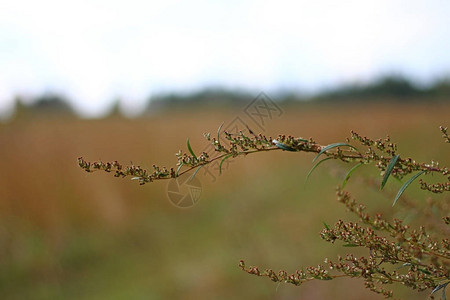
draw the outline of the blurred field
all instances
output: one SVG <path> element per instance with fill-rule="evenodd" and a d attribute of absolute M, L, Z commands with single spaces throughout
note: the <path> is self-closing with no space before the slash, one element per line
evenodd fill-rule
<path fill-rule="evenodd" d="M 334 198 L 334 187 L 341 183 L 340 172 L 350 167 L 337 163 L 324 164 L 312 176 L 307 186 L 302 185 L 311 165 L 312 155 L 282 152 L 257 154 L 237 159 L 215 182 L 201 172 L 197 175 L 203 186 L 203 193 L 199 203 L 191 209 L 180 209 L 171 205 L 166 196 L 166 180 L 142 186 L 127 179 L 118 179 L 105 173 L 87 174 L 77 166 L 77 157 L 82 156 L 88 160 L 117 160 L 125 164 L 131 162 L 148 168 L 153 164 L 172 166 L 176 163 L 174 153 L 181 149 L 186 150 L 185 141 L 188 136 L 194 149 L 199 152 L 208 144 L 201 135 L 205 132 L 215 132 L 222 122 L 230 122 L 236 115 L 245 118 L 241 108 L 233 110 L 189 109 L 138 119 L 111 118 L 102 120 L 63 119 L 56 116 L 21 118 L 0 126 L 0 299 L 372 299 L 380 298 L 364 289 L 358 280 L 336 280 L 329 282 L 312 282 L 299 287 L 275 284 L 266 278 L 260 278 L 243 273 L 237 266 L 240 259 L 245 259 L 248 265 L 291 271 L 301 267 L 321 263 L 324 257 L 334 258 L 337 253 L 347 253 L 349 249 L 323 242 L 318 235 L 324 222 L 332 224 L 339 219 L 354 219 Z M 354 130 L 369 137 L 376 138 L 389 134 L 403 155 L 410 155 L 420 161 L 438 160 L 443 165 L 450 165 L 448 146 L 444 144 L 438 129 L 439 125 L 449 126 L 450 105 L 440 104 L 431 105 L 417 104 L 409 106 L 397 104 L 340 106 L 327 104 L 318 106 L 283 107 L 285 114 L 266 123 L 264 134 L 275 136 L 279 133 L 312 138 L 323 144 L 342 141 Z M 380 210 L 389 215 L 401 214 L 401 207 L 391 209 L 392 194 L 401 186 L 396 182 L 388 182 L 386 197 L 354 177 L 346 187 L 372 210 Z M 426 299 L 427 293 L 410 293 L 400 287 L 397 295 L 415 299 Z M 369 166 L 359 174 L 378 177 L 375 167 Z M 416 193 L 420 200 L 431 195 L 413 188 L 407 193 Z"/>

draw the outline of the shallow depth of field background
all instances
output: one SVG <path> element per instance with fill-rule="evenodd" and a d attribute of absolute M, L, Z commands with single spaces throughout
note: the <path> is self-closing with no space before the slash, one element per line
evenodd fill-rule
<path fill-rule="evenodd" d="M 201 170 L 196 174 L 203 188 L 199 203 L 190 209 L 175 208 L 167 198 L 167 181 L 158 181 L 142 186 L 128 178 L 120 179 L 104 172 L 86 173 L 77 164 L 78 156 L 90 161 L 116 161 L 152 169 L 152 165 L 175 167 L 177 150 L 187 151 L 186 138 L 198 154 L 208 145 L 203 133 L 215 134 L 222 121 L 225 129 L 237 116 L 257 133 L 275 137 L 280 134 L 313 139 L 323 145 L 345 141 L 351 130 L 375 140 L 390 135 L 403 158 L 409 156 L 421 162 L 439 161 L 443 166 L 450 166 L 449 146 L 441 137 L 439 125 L 450 127 L 450 1 L 430 0 L 305 1 L 277 0 L 256 1 L 154 0 L 25 1 L 17 0 L 0 3 L 0 300 L 57 299 L 381 299 L 364 288 L 362 280 L 352 279 L 310 282 L 299 287 L 274 282 L 242 272 L 237 265 L 241 259 L 254 266 L 290 272 L 351 252 L 368 256 L 367 252 L 321 241 L 319 234 L 325 223 L 331 225 L 340 220 L 355 220 L 335 198 L 335 188 L 353 165 L 327 161 L 314 172 L 305 186 L 304 180 L 312 165 L 313 154 L 276 151 L 249 155 L 229 162 L 221 176 L 215 169 L 215 181 Z M 374 165 L 357 169 L 346 188 L 372 212 L 405 219 L 414 227 L 420 222 L 420 214 L 409 212 L 400 204 L 390 207 L 401 183 L 390 179 L 382 193 L 378 190 L 380 174 Z M 262 129 L 246 116 L 244 108 L 262 91 L 279 104 L 283 114 L 266 119 Z M 403 194 L 422 209 L 429 197 L 450 201 L 442 195 L 431 195 L 413 185 Z M 418 293 L 394 285 L 395 297 L 425 300 L 429 292 Z M 436 219 L 449 212 L 436 212 Z"/>
<path fill-rule="evenodd" d="M 176 163 L 175 154 L 179 149 L 186 151 L 185 140 L 189 137 L 194 151 L 201 151 L 207 144 L 203 132 L 215 132 L 222 122 L 230 122 L 236 115 L 245 118 L 238 104 L 234 109 L 183 109 L 135 119 L 125 119 L 117 116 L 98 120 L 83 120 L 55 115 L 41 115 L 22 117 L 0 125 L 1 162 L 0 183 L 0 291 L 2 299 L 360 299 L 378 299 L 376 295 L 364 289 L 361 281 L 357 279 L 311 282 L 299 287 L 284 284 L 278 285 L 268 279 L 246 274 L 238 268 L 239 259 L 244 259 L 248 265 L 293 272 L 298 268 L 322 263 L 324 258 L 359 250 L 330 244 L 321 240 L 318 234 L 324 223 L 333 224 L 340 219 L 355 220 L 334 198 L 335 189 L 350 166 L 335 162 L 324 164 L 314 172 L 305 187 L 304 179 L 311 166 L 312 154 L 282 152 L 260 153 L 237 159 L 214 182 L 200 171 L 197 175 L 203 186 L 203 193 L 197 205 L 189 209 L 179 209 L 170 204 L 166 195 L 166 180 L 141 186 L 128 179 L 118 179 L 107 173 L 86 173 L 77 166 L 77 157 L 82 156 L 88 160 L 117 160 L 125 164 L 131 161 L 144 167 L 151 167 L 153 163 L 170 167 Z M 410 155 L 420 161 L 439 160 L 443 166 L 450 163 L 447 146 L 443 141 L 438 126 L 448 121 L 449 103 L 431 104 L 329 104 L 282 106 L 283 115 L 268 121 L 264 133 L 273 136 L 281 133 L 314 139 L 323 144 L 341 141 L 353 130 L 372 138 L 384 137 L 387 133 L 396 142 L 402 155 Z M 359 177 L 380 179 L 374 165 L 358 169 L 346 188 L 372 211 L 382 211 L 388 216 L 407 216 L 401 205 L 391 208 L 392 200 L 401 183 L 391 180 L 382 194 Z M 415 299 L 424 299 L 428 294 L 411 292 L 396 287 L 397 295 Z M 418 204 L 431 195 L 412 187 L 405 195 L 416 195 Z M 414 224 L 414 215 L 408 217 Z"/>

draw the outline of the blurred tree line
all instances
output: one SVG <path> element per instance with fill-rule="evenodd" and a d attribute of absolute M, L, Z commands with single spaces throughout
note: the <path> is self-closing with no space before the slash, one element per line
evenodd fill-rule
<path fill-rule="evenodd" d="M 399 75 L 386 75 L 368 83 L 355 83 L 342 85 L 335 88 L 323 90 L 315 94 L 307 96 L 288 90 L 271 94 L 279 103 L 287 102 L 291 104 L 300 103 L 305 101 L 318 102 L 336 101 L 347 102 L 389 101 L 408 102 L 433 101 L 450 101 L 450 77 L 438 79 L 426 87 L 421 87 L 416 83 L 406 77 Z M 223 107 L 253 100 L 254 94 L 247 91 L 216 88 L 208 88 L 190 93 L 170 93 L 155 95 L 150 98 L 146 109 L 147 113 L 179 108 L 205 106 Z M 68 99 L 64 95 L 53 93 L 47 93 L 31 99 L 16 98 L 15 117 L 20 117 L 36 115 L 54 115 L 77 116 L 74 110 L 70 105 Z M 115 99 L 107 116 L 120 116 L 120 100 Z"/>
<path fill-rule="evenodd" d="M 450 96 L 450 78 L 445 78 L 437 80 L 428 87 L 419 87 L 416 83 L 405 77 L 397 75 L 388 75 L 380 78 L 368 84 L 358 84 L 358 83 L 341 86 L 331 90 L 322 92 L 313 97 L 318 100 L 350 100 L 354 101 L 363 100 L 376 100 L 385 99 L 390 101 L 394 100 L 399 101 L 409 101 L 413 100 L 418 101 L 426 99 L 427 100 L 448 100 Z"/>
<path fill-rule="evenodd" d="M 69 103 L 68 98 L 62 95 L 53 93 L 47 93 L 31 99 L 27 98 L 26 101 L 23 97 L 17 96 L 15 99 L 15 109 L 14 114 L 16 118 L 24 118 L 36 115 L 46 115 L 44 116 L 54 115 L 75 116 L 75 112 Z"/>

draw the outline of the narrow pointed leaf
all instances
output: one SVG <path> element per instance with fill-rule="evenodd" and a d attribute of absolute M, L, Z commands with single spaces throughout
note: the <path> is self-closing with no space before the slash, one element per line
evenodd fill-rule
<path fill-rule="evenodd" d="M 323 223 L 326 229 L 329 230 L 330 230 L 329 226 L 323 221 Z"/>
<path fill-rule="evenodd" d="M 431 272 L 427 271 L 429 270 L 418 268 L 418 272 L 419 271 L 428 275 L 431 275 Z"/>
<path fill-rule="evenodd" d="M 180 169 L 182 168 L 183 164 L 180 164 L 177 169 L 177 170 L 175 174 L 176 177 L 178 177 Z"/>
<path fill-rule="evenodd" d="M 190 145 L 189 138 L 187 140 L 187 146 L 189 151 L 194 158 L 194 159 L 198 159 L 197 158 L 195 154 Z"/>
<path fill-rule="evenodd" d="M 344 244 L 343 247 L 358 247 L 360 246 L 356 244 L 352 244 L 348 243 L 349 244 Z"/>
<path fill-rule="evenodd" d="M 203 164 L 199 166 L 194 172 L 190 178 L 189 181 L 192 181 L 195 177 L 198 172 L 205 164 Z"/>
<path fill-rule="evenodd" d="M 397 162 L 398 159 L 400 155 L 395 155 L 390 161 L 385 171 L 383 179 L 381 184 L 380 189 L 381 190 L 383 189 L 389 177 L 392 172 L 394 167 Z"/>
<path fill-rule="evenodd" d="M 322 163 L 327 160 L 332 159 L 332 157 L 328 157 L 326 158 L 325 158 L 319 161 L 313 165 L 313 166 L 308 173 L 305 179 L 305 183 L 307 182 L 310 176 L 315 169 Z"/>
<path fill-rule="evenodd" d="M 364 164 L 361 162 L 351 168 L 345 177 L 342 184 L 341 188 L 344 189 L 344 188 L 350 177 L 352 173 L 362 165 Z"/>
<path fill-rule="evenodd" d="M 224 125 L 224 121 L 219 127 L 217 131 L 217 140 L 219 143 L 220 145 L 220 131 L 223 125 Z"/>
<path fill-rule="evenodd" d="M 394 206 L 400 197 L 409 185 L 416 179 L 421 175 L 427 171 L 422 171 L 416 174 L 412 177 L 401 187 L 396 196 L 392 206 Z"/>
<path fill-rule="evenodd" d="M 226 159 L 230 158 L 231 156 L 232 158 L 232 154 L 229 154 L 224 157 L 222 159 L 219 165 L 219 172 L 221 175 L 222 171 L 222 165 Z"/>
<path fill-rule="evenodd" d="M 450 283 L 450 281 L 447 282 L 439 285 L 434 288 L 430 295 L 434 295 L 433 294 L 441 289 L 443 289 L 442 295 L 442 299 L 446 300 L 445 290 L 446 286 Z"/>
<path fill-rule="evenodd" d="M 317 160 L 319 156 L 323 154 L 324 153 L 329 150 L 337 147 L 346 146 L 351 148 L 355 150 L 357 150 L 358 149 L 348 143 L 344 143 L 340 142 L 342 143 L 337 143 L 331 144 L 323 148 L 317 155 L 313 160 L 313 162 Z"/>

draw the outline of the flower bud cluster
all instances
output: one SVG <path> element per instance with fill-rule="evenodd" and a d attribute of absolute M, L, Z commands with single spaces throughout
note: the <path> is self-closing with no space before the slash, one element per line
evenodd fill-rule
<path fill-rule="evenodd" d="M 450 191 L 450 182 L 441 183 L 429 184 L 424 181 L 421 179 L 419 180 L 420 188 L 423 190 L 427 190 L 434 193 L 442 193 L 446 191 Z"/>
<path fill-rule="evenodd" d="M 260 271 L 258 267 L 252 266 L 246 268 L 244 260 L 240 260 L 239 265 L 241 269 L 249 274 L 264 277 L 269 277 L 272 281 L 293 284 L 298 286 L 305 282 L 313 280 L 331 280 L 335 277 L 329 275 L 329 271 L 324 268 L 321 264 L 316 267 L 311 266 L 306 268 L 306 271 L 302 270 L 296 270 L 294 273 L 290 274 L 284 270 L 281 270 L 276 273 L 271 269 L 267 269 L 264 271 Z"/>
<path fill-rule="evenodd" d="M 165 166 L 161 168 L 153 164 L 153 172 L 150 173 L 149 171 L 138 166 L 133 165 L 124 167 L 116 161 L 112 162 L 104 162 L 100 161 L 96 162 L 89 162 L 85 161 L 82 157 L 78 158 L 78 163 L 81 168 L 88 172 L 93 172 L 98 170 L 102 170 L 106 172 L 114 172 L 114 177 L 120 177 L 133 176 L 132 180 L 138 180 L 141 185 L 146 183 L 151 182 L 157 179 L 175 177 L 175 173 L 172 167 L 169 171 Z"/>
<path fill-rule="evenodd" d="M 273 146 L 271 142 L 271 138 L 268 139 L 267 137 L 261 134 L 250 137 L 246 136 L 241 130 L 239 133 L 235 134 L 225 131 L 224 136 L 227 141 L 229 141 L 229 148 L 224 148 L 223 152 L 230 153 L 236 156 L 243 152 L 251 150 L 262 151 L 267 149 Z"/>
<path fill-rule="evenodd" d="M 176 165 L 179 166 L 186 166 L 195 167 L 199 165 L 207 163 L 209 157 L 208 153 L 204 152 L 203 152 L 198 156 L 194 156 L 184 153 L 180 150 L 175 154 L 176 156 L 178 161 Z"/>
<path fill-rule="evenodd" d="M 441 126 L 439 128 L 442 133 L 442 136 L 446 143 L 450 143 L 450 138 L 447 132 L 447 129 L 449 128 Z"/>
<path fill-rule="evenodd" d="M 390 222 L 382 218 L 382 214 L 376 214 L 372 216 L 365 212 L 366 207 L 352 199 L 348 193 L 338 189 L 337 195 L 338 201 L 344 204 L 349 211 L 359 216 L 362 223 L 370 226 L 364 227 L 354 222 L 338 221 L 331 229 L 328 225 L 321 231 L 321 236 L 324 240 L 334 243 L 340 240 L 345 247 L 362 247 L 368 249 L 368 256 L 358 257 L 352 254 L 338 256 L 336 260 L 325 259 L 326 268 L 321 265 L 307 268 L 289 275 L 286 271 L 282 270 L 276 273 L 270 268 L 263 272 L 253 266 L 246 269 L 244 261 L 240 261 L 240 268 L 250 274 L 269 277 L 273 282 L 281 282 L 299 285 L 307 281 L 316 280 L 331 280 L 341 277 L 362 278 L 366 288 L 387 298 L 393 297 L 393 292 L 384 288 L 384 285 L 401 284 L 414 290 L 421 291 L 435 288 L 450 278 L 450 241 L 447 237 L 440 241 L 432 238 L 422 226 L 417 229 L 412 230 L 400 220 L 396 219 Z M 384 232 L 387 236 L 380 235 Z"/>
<path fill-rule="evenodd" d="M 351 139 L 359 142 L 368 148 L 360 160 L 360 161 L 366 164 L 374 162 L 377 168 L 381 170 L 381 175 L 383 176 L 387 169 L 392 159 L 397 153 L 397 145 L 391 142 L 389 135 L 384 139 L 372 140 L 353 131 L 351 133 Z M 431 164 L 418 163 L 410 158 L 404 158 L 398 157 L 396 163 L 390 173 L 392 176 L 398 179 L 402 179 L 404 176 L 417 171 L 425 171 L 426 173 L 435 172 L 440 173 L 445 176 L 449 174 L 448 168 L 440 168 L 439 163 L 432 161 Z M 448 183 L 441 183 L 434 187 L 432 185 L 431 187 L 423 185 L 422 189 L 428 190 L 434 193 L 440 193 L 447 190 L 446 187 Z M 450 181 L 450 177 L 446 179 Z"/>

